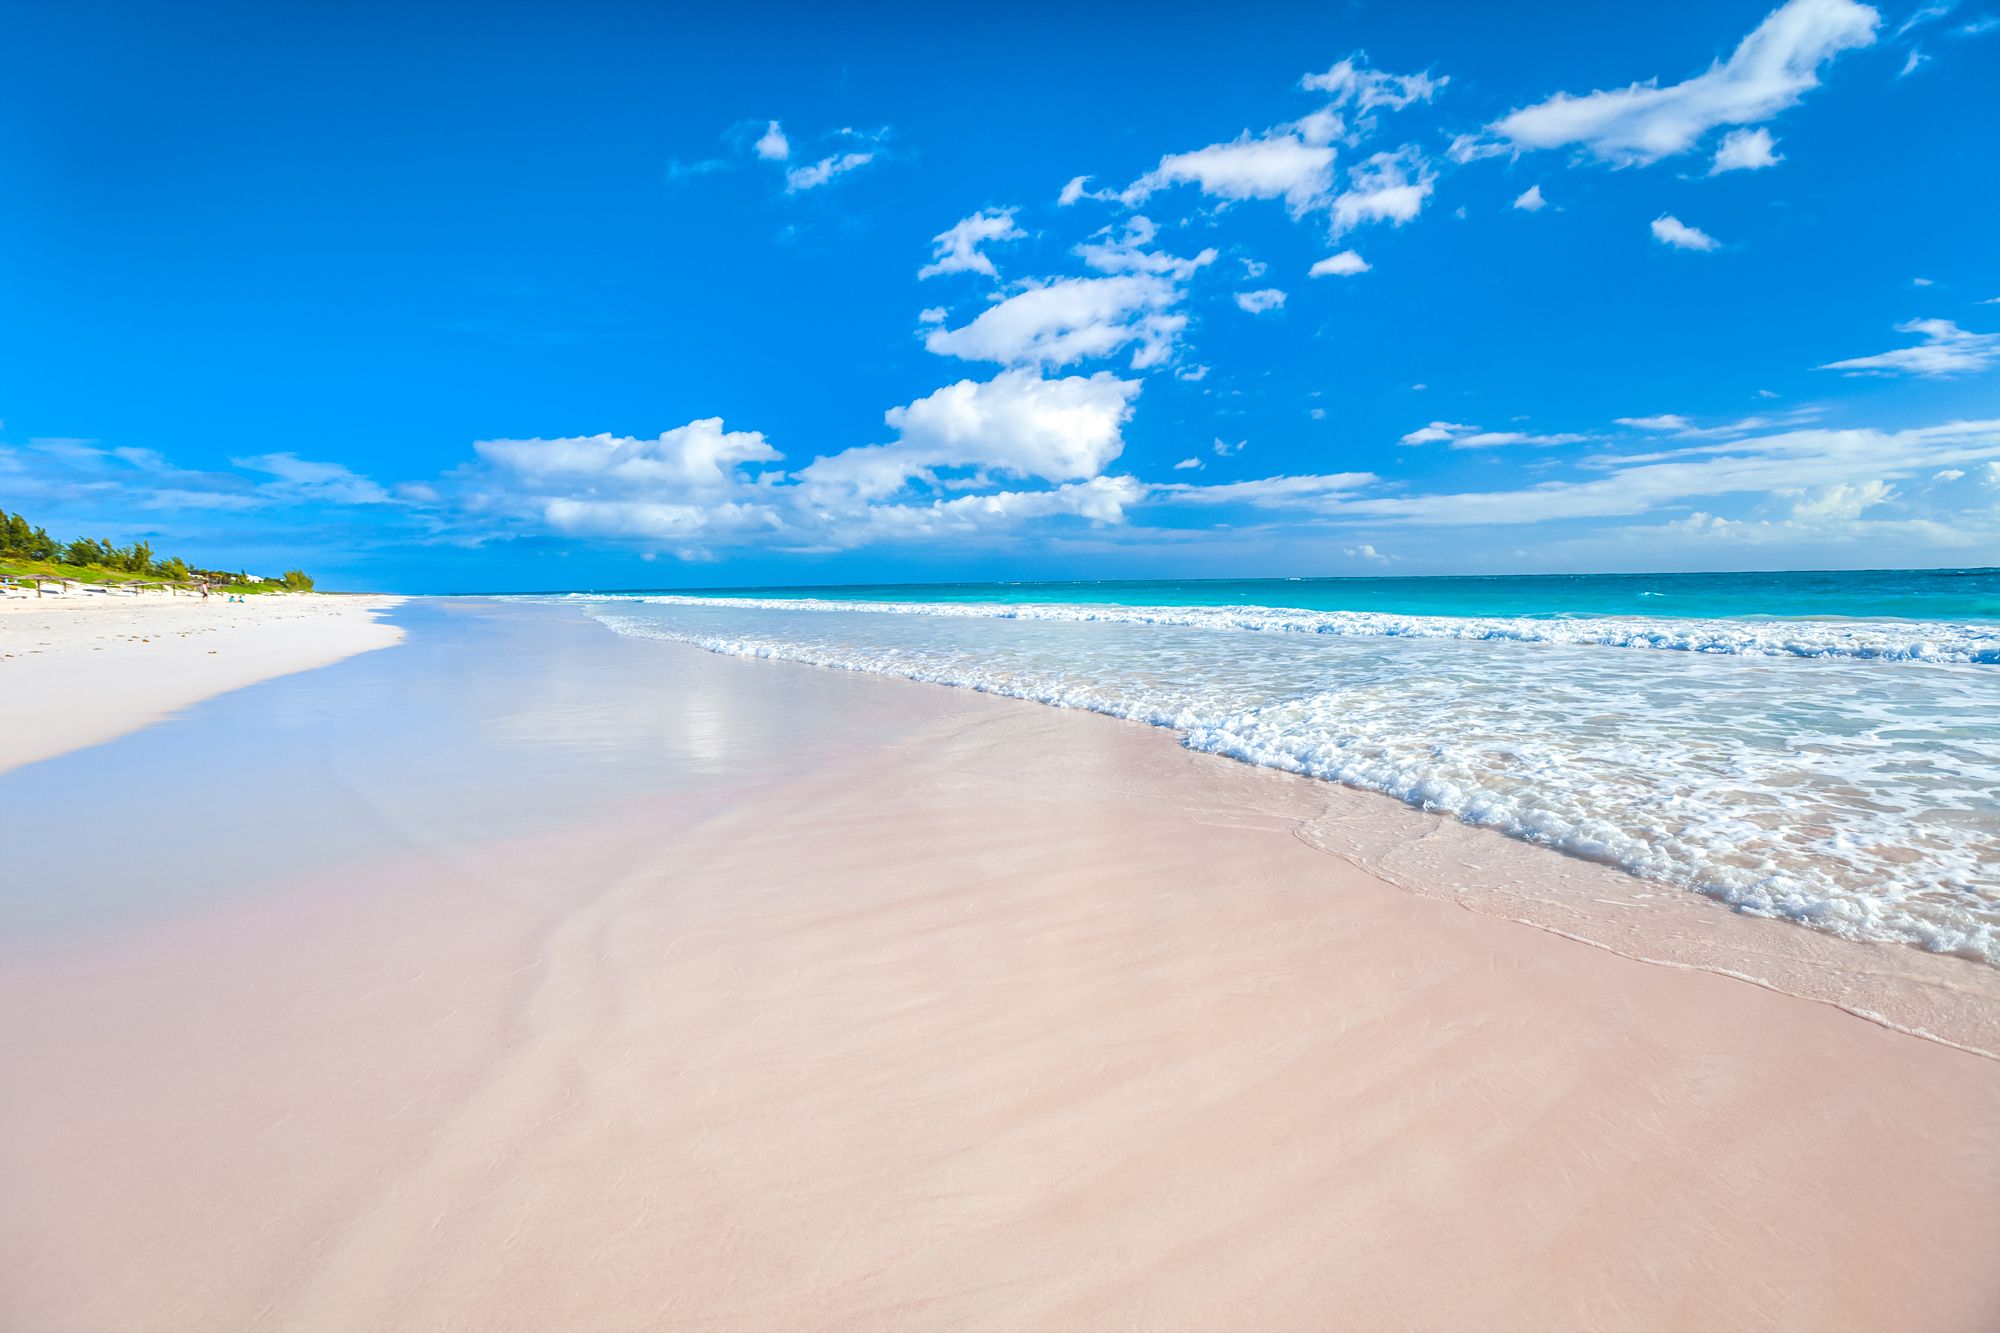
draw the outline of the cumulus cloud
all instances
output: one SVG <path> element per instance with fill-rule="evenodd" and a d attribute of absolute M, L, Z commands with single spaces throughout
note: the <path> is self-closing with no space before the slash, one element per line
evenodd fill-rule
<path fill-rule="evenodd" d="M 1005 372 L 988 382 L 960 381 L 885 414 L 885 420 L 902 435 L 897 448 L 931 466 L 971 467 L 1012 476 L 1058 482 L 1089 479 L 1103 472 L 1123 451 L 1122 431 L 1141 386 L 1138 381 L 1120 380 L 1108 372 L 1050 380 L 1020 370 Z"/>
<path fill-rule="evenodd" d="M 507 474 L 533 483 L 572 479 L 611 492 L 658 488 L 682 495 L 728 492 L 740 485 L 739 467 L 750 462 L 776 462 L 781 456 L 759 431 L 726 431 L 720 418 L 699 419 L 651 438 L 618 437 L 605 433 L 577 437 L 486 440 L 474 444 L 475 454 Z"/>
<path fill-rule="evenodd" d="M 998 277 L 993 263 L 980 247 L 986 244 L 1018 239 L 1028 234 L 1015 224 L 1013 207 L 983 210 L 963 219 L 935 237 L 933 261 L 918 271 L 919 280 L 955 272 L 975 272 L 991 277 Z"/>
<path fill-rule="evenodd" d="M 1824 519 L 1847 521 L 1858 518 L 1866 510 L 1888 502 L 1894 494 L 1890 484 L 1880 478 L 1857 483 L 1840 483 L 1820 488 L 1795 503 L 1792 508 L 1792 517 L 1803 520 Z"/>
<path fill-rule="evenodd" d="M 1309 277 L 1331 276 L 1352 276 L 1369 271 L 1371 266 L 1351 248 L 1315 262 L 1309 269 Z"/>
<path fill-rule="evenodd" d="M 1008 365 L 1064 366 L 1081 360 L 1109 356 L 1133 345 L 1132 366 L 1141 369 L 1167 361 L 1187 316 L 1172 312 L 1183 296 L 1178 284 L 1155 274 L 1130 273 L 1096 278 L 1068 277 L 1028 288 L 993 305 L 959 328 L 935 328 L 925 337 L 925 346 L 935 354 Z"/>
<path fill-rule="evenodd" d="M 1713 237 L 1697 228 L 1685 224 L 1671 214 L 1663 214 L 1651 221 L 1650 230 L 1656 241 L 1673 248 L 1703 252 L 1712 251 L 1718 248 L 1720 243 Z"/>
<path fill-rule="evenodd" d="M 1341 235 L 1364 223 L 1386 221 L 1398 227 L 1416 217 L 1433 190 L 1435 176 L 1422 156 L 1413 146 L 1406 146 L 1393 152 L 1377 152 L 1349 171 L 1348 188 L 1332 201 L 1333 235 Z"/>
<path fill-rule="evenodd" d="M 1916 319 L 1896 325 L 1897 332 L 1918 335 L 1922 341 L 1910 347 L 1828 363 L 1818 369 L 1841 371 L 1850 375 L 1913 375 L 1922 377 L 1941 378 L 1982 371 L 2000 361 L 2000 334 L 1977 333 L 1962 329 L 1952 321 L 1941 319 Z"/>
<path fill-rule="evenodd" d="M 1579 96 L 1563 93 L 1506 115 L 1488 130 L 1516 150 L 1576 146 L 1613 165 L 1644 164 L 1692 150 L 1709 131 L 1721 126 L 1752 125 L 1774 118 L 1819 84 L 1820 68 L 1842 52 L 1872 45 L 1881 18 L 1877 11 L 1854 0 L 1787 0 L 1744 38 L 1727 61 L 1717 62 L 1699 76 L 1662 87 L 1654 80 Z"/>
<path fill-rule="evenodd" d="M 770 120 L 763 134 L 755 142 L 752 148 L 759 158 L 769 161 L 784 161 L 790 157 L 790 144 L 778 120 Z"/>
<path fill-rule="evenodd" d="M 985 382 L 962 380 L 884 414 L 896 438 L 823 456 L 788 475 L 778 452 L 761 432 L 727 430 L 720 419 L 700 419 L 650 439 L 607 435 L 483 441 L 474 446 L 480 465 L 456 479 L 467 510 L 537 523 L 569 535 L 669 545 L 684 555 L 755 543 L 783 549 L 841 549 L 871 542 L 995 530 L 1035 519 L 1067 516 L 1100 523 L 1118 522 L 1146 490 L 1131 478 L 1105 474 L 1123 450 L 1123 429 L 1140 386 L 1106 373 L 1046 380 L 1030 370 L 1011 370 Z M 1043 484 L 1036 488 L 993 489 L 1002 482 Z"/>
<path fill-rule="evenodd" d="M 1247 130 L 1235 140 L 1162 157 L 1158 166 L 1135 181 L 1120 196 L 1128 205 L 1136 204 L 1163 189 L 1179 184 L 1192 184 L 1206 194 L 1225 200 L 1283 199 L 1296 216 L 1322 206 L 1331 188 L 1335 148 L 1325 143 L 1311 143 L 1295 129 L 1283 128 L 1252 137 Z"/>
<path fill-rule="evenodd" d="M 1774 152 L 1775 141 L 1767 129 L 1735 129 L 1724 136 L 1715 152 L 1709 174 L 1713 175 L 1736 170 L 1756 170 L 1771 167 L 1784 160 Z"/>
<path fill-rule="evenodd" d="M 1518 196 L 1511 205 L 1514 209 L 1531 212 L 1537 212 L 1547 205 L 1540 188 L 1537 183 Z"/>
<path fill-rule="evenodd" d="M 1283 307 L 1288 295 L 1280 289 L 1268 288 L 1257 290 L 1237 292 L 1234 296 L 1235 303 L 1247 313 L 1257 314 L 1266 312 Z"/>

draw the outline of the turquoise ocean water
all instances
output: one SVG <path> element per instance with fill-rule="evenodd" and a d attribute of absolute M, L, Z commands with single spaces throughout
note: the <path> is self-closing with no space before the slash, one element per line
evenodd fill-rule
<path fill-rule="evenodd" d="M 2000 621 L 2000 568 L 1956 570 L 1419 577 L 1375 577 L 905 584 L 678 589 L 682 595 L 899 602 L 1188 606 L 1250 605 L 1324 611 L 1365 611 L 1455 617 L 1653 616 L 1675 618 L 1810 617 Z"/>
<path fill-rule="evenodd" d="M 1766 915 L 1858 939 L 1905 944 L 2000 964 L 2000 570 L 963 584 L 568 594 L 619 634 L 974 689 L 1171 728 L 1188 747 L 1369 790 Z"/>

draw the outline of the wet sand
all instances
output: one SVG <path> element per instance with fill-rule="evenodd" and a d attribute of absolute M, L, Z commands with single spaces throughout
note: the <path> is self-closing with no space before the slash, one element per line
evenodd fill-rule
<path fill-rule="evenodd" d="M 228 759 L 233 784 L 286 783 L 322 827 L 212 852 L 28 854 L 18 864 L 74 897 L 61 912 L 0 893 L 0 1326 L 42 1329 L 655 1328 L 1988 1328 L 2000 1312 L 2000 1063 L 1712 971 L 1654 966 L 1389 882 L 1313 843 L 1390 802 L 1181 750 L 1164 732 L 972 694 L 629 641 L 547 608 L 413 608 L 405 646 L 219 698 L 158 730 L 0 780 L 14 809 L 207 754 Z M 1712 909 L 1717 929 L 1793 930 Z M 1990 982 L 1966 970 L 1973 1005 L 1991 1005 Z"/>

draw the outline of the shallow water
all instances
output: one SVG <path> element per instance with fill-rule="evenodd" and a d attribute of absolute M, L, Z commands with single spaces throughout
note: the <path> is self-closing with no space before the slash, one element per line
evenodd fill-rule
<path fill-rule="evenodd" d="M 1273 607 L 668 596 L 587 599 L 590 614 L 625 636 L 682 641 L 727 654 L 776 658 L 961 686 L 1172 727 L 1191 747 L 1379 792 L 1736 905 L 1856 939 L 1902 942 L 2000 964 L 2000 626 L 1967 620 L 1443 616 Z"/>

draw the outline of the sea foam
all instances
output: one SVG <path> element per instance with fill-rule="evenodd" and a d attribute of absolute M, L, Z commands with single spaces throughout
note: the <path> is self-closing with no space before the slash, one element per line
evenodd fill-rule
<path fill-rule="evenodd" d="M 1322 611 L 1254 606 L 1145 606 L 1090 604 L 859 601 L 646 594 L 631 599 L 655 605 L 705 606 L 774 611 L 859 612 L 918 616 L 1157 625 L 1212 630 L 1312 634 L 1328 636 L 1502 641 L 1663 650 L 1745 656 L 1828 657 L 1937 663 L 2000 664 L 2000 629 L 1946 622 L 1759 619 L 1678 620 L 1640 617 L 1474 617 L 1402 615 L 1382 612 Z"/>

